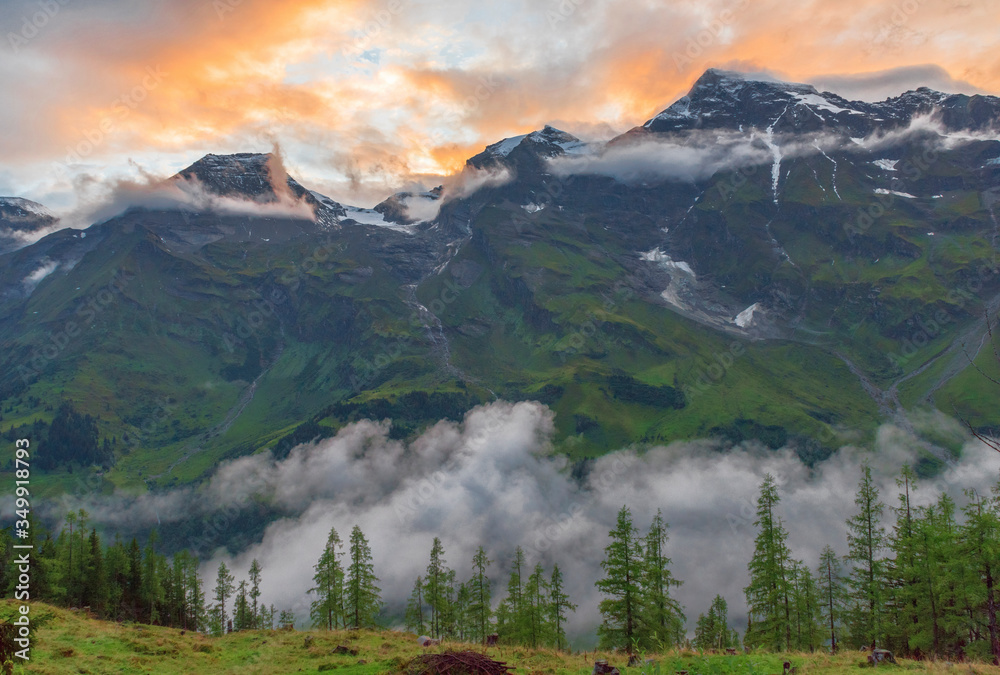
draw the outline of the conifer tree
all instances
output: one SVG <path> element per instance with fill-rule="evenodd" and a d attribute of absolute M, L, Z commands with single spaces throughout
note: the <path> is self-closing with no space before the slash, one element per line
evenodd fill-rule
<path fill-rule="evenodd" d="M 166 560 L 157 554 L 155 548 L 159 538 L 155 530 L 151 530 L 143 556 L 140 589 L 143 621 L 147 623 L 157 624 L 161 622 L 160 611 L 164 597 L 164 588 L 163 583 Z"/>
<path fill-rule="evenodd" d="M 842 620 L 842 608 L 844 596 L 843 581 L 841 576 L 840 559 L 828 544 L 822 551 L 817 575 L 820 604 L 820 615 L 829 631 L 831 653 L 836 653 L 839 645 L 839 630 Z"/>
<path fill-rule="evenodd" d="M 544 577 L 544 569 L 539 562 L 528 577 L 524 590 L 524 610 L 527 614 L 526 618 L 527 638 L 526 645 L 532 648 L 537 648 L 542 642 L 546 641 L 547 633 L 547 616 L 549 612 L 547 605 L 548 599 L 548 584 Z"/>
<path fill-rule="evenodd" d="M 259 607 L 259 598 L 261 594 L 260 586 L 262 569 L 256 558 L 252 560 L 249 572 L 249 581 L 250 585 L 248 594 L 250 606 L 250 621 L 253 628 L 257 629 L 261 627 L 261 619 Z"/>
<path fill-rule="evenodd" d="M 470 581 L 470 603 L 469 607 L 470 621 L 473 628 L 472 639 L 477 642 L 485 642 L 486 636 L 490 634 L 492 626 L 491 621 L 492 612 L 491 607 L 492 588 L 490 580 L 487 575 L 487 569 L 493 563 L 488 558 L 483 546 L 479 546 L 473 560 L 473 577 Z"/>
<path fill-rule="evenodd" d="M 682 582 L 675 579 L 670 569 L 671 559 L 665 555 L 665 547 L 668 540 L 667 525 L 662 516 L 662 511 L 658 510 L 643 543 L 644 556 L 641 581 L 642 591 L 643 638 L 641 647 L 648 650 L 660 650 L 667 646 L 677 644 L 681 638 L 686 621 L 682 609 L 672 595 L 672 589 L 680 586 Z"/>
<path fill-rule="evenodd" d="M 513 644 L 525 644 L 529 638 L 528 616 L 526 611 L 524 599 L 525 564 L 525 556 L 523 550 L 519 545 L 515 550 L 507 587 L 507 595 L 498 609 L 498 631 L 500 636 L 505 642 Z"/>
<path fill-rule="evenodd" d="M 251 619 L 248 598 L 248 586 L 246 580 L 241 580 L 237 587 L 234 600 L 234 617 L 233 622 L 235 631 L 247 630 L 252 628 L 252 617 Z"/>
<path fill-rule="evenodd" d="M 698 649 L 720 651 L 733 646 L 732 633 L 728 626 L 728 608 L 725 599 L 720 595 L 716 595 L 707 613 L 699 616 L 696 625 L 694 644 Z"/>
<path fill-rule="evenodd" d="M 456 589 L 455 600 L 453 607 L 453 635 L 461 641 L 472 641 L 471 637 L 474 631 L 470 618 L 470 609 L 472 593 L 469 583 L 460 583 Z"/>
<path fill-rule="evenodd" d="M 227 609 L 227 600 L 231 598 L 235 590 L 234 583 L 235 579 L 224 562 L 220 562 L 217 574 L 216 584 L 214 592 L 214 599 L 215 603 L 212 614 L 212 632 L 217 635 L 225 634 L 228 618 Z"/>
<path fill-rule="evenodd" d="M 822 642 L 816 580 L 810 568 L 797 560 L 793 565 L 793 603 L 795 627 L 795 648 L 800 651 L 815 651 Z"/>
<path fill-rule="evenodd" d="M 642 548 L 638 532 L 633 524 L 631 510 L 624 505 L 618 514 L 616 527 L 608 533 L 611 541 L 605 549 L 605 559 L 600 564 L 606 575 L 595 584 L 605 597 L 600 603 L 599 608 L 602 615 L 602 622 L 597 630 L 601 647 L 622 649 L 634 654 L 640 634 L 640 619 L 643 610 L 641 603 L 643 565 Z"/>
<path fill-rule="evenodd" d="M 108 590 L 108 609 L 106 613 L 108 618 L 116 621 L 123 620 L 127 615 L 128 602 L 127 597 L 127 591 L 129 576 L 129 568 L 128 555 L 124 545 L 116 535 L 114 543 L 107 549 L 104 562 L 107 570 Z"/>
<path fill-rule="evenodd" d="M 897 506 L 892 509 L 896 517 L 888 544 L 893 556 L 885 563 L 888 582 L 886 612 L 893 616 L 887 627 L 887 637 L 891 639 L 891 646 L 900 654 L 910 653 L 910 640 L 916 625 L 920 619 L 917 610 L 918 596 L 923 592 L 920 586 L 916 568 L 918 542 L 914 526 L 916 510 L 912 503 L 912 496 L 916 486 L 916 478 L 911 468 L 906 464 L 896 482 L 899 489 Z"/>
<path fill-rule="evenodd" d="M 570 602 L 569 597 L 565 592 L 563 577 L 558 564 L 554 564 L 549 584 L 549 615 L 548 620 L 551 627 L 551 642 L 558 651 L 566 648 L 567 644 L 565 625 L 567 618 L 567 613 L 577 610 L 577 605 Z"/>
<path fill-rule="evenodd" d="M 848 579 L 848 585 L 851 601 L 849 616 L 851 627 L 850 633 L 856 647 L 866 646 L 875 647 L 885 634 L 883 619 L 885 596 L 885 563 L 881 553 L 887 546 L 887 536 L 881 522 L 885 505 L 880 501 L 878 489 L 873 480 L 870 465 L 863 464 L 862 475 L 855 501 L 859 511 L 848 520 L 848 560 L 853 566 Z"/>
<path fill-rule="evenodd" d="M 965 492 L 970 501 L 964 509 L 966 520 L 963 531 L 964 556 L 974 574 L 972 582 L 978 587 L 978 598 L 985 626 L 983 638 L 988 644 L 985 652 L 991 656 L 993 665 L 1000 666 L 1000 626 L 997 621 L 1000 610 L 1000 591 L 997 587 L 1000 582 L 1000 484 L 998 484 L 992 499 L 986 499 L 974 491 Z"/>
<path fill-rule="evenodd" d="M 448 587 L 449 572 L 444 559 L 444 549 L 440 539 L 436 536 L 433 540 L 429 564 L 426 571 L 424 593 L 424 601 L 430 609 L 429 622 L 429 628 L 434 638 L 439 639 L 442 634 L 442 629 L 449 612 L 448 603 Z"/>
<path fill-rule="evenodd" d="M 457 634 L 457 589 L 456 573 L 453 569 L 448 569 L 445 579 L 444 587 L 444 597 L 440 619 L 440 632 L 443 637 L 455 637 Z"/>
<path fill-rule="evenodd" d="M 128 566 L 128 578 L 126 594 L 126 600 L 129 606 L 131 617 L 136 620 L 141 620 L 143 578 L 142 571 L 142 555 L 137 539 L 133 537 L 127 550 Z"/>
<path fill-rule="evenodd" d="M 422 577 L 418 576 L 407 605 L 404 618 L 406 629 L 420 635 L 424 634 L 427 630 L 424 615 L 424 607 L 423 592 L 424 582 Z"/>
<path fill-rule="evenodd" d="M 761 646 L 774 650 L 789 649 L 791 642 L 790 605 L 788 577 L 791 563 L 787 543 L 788 535 L 775 511 L 780 499 L 773 476 L 767 474 L 760 488 L 761 492 L 758 499 L 755 524 L 758 528 L 754 554 L 748 566 L 750 582 L 745 591 L 748 608 L 748 627 L 744 640 L 748 646 Z"/>
<path fill-rule="evenodd" d="M 342 542 L 335 528 L 331 528 L 324 548 L 319 560 L 314 567 L 315 572 L 313 579 L 316 585 L 307 592 L 317 594 L 317 599 L 311 603 L 310 616 L 314 627 L 333 630 L 339 627 L 344 619 L 343 584 L 344 572 L 340 559 Z"/>
<path fill-rule="evenodd" d="M 198 561 L 196 557 L 190 555 L 187 560 L 187 566 L 185 571 L 190 623 L 190 627 L 194 630 L 199 631 L 204 629 L 206 621 L 205 595 L 202 582 L 198 574 Z"/>
<path fill-rule="evenodd" d="M 359 526 L 355 525 L 350 535 L 350 564 L 348 570 L 345 591 L 348 613 L 349 627 L 354 628 L 374 627 L 377 616 L 381 610 L 382 605 L 379 587 L 375 584 L 380 580 L 375 576 L 372 554 L 370 545 Z"/>
<path fill-rule="evenodd" d="M 280 612 L 279 623 L 281 627 L 289 626 L 294 627 L 296 620 L 295 613 L 291 610 L 285 609 Z"/>

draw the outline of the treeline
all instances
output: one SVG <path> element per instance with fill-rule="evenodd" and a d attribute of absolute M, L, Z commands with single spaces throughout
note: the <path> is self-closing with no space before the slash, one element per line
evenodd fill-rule
<path fill-rule="evenodd" d="M 14 540 L 10 529 L 0 530 L 0 559 L 5 563 L 0 570 L 0 587 L 10 596 L 18 582 L 15 565 L 9 564 L 14 552 L 13 543 L 33 545 L 29 571 L 31 599 L 68 607 L 87 608 L 99 618 L 114 621 L 130 621 L 220 634 L 225 630 L 270 628 L 295 622 L 294 614 L 286 610 L 278 614 L 274 606 L 266 607 L 259 603 L 262 568 L 256 560 L 252 562 L 248 578 L 237 585 L 223 562 L 220 567 L 212 604 L 207 604 L 205 586 L 198 573 L 199 560 L 184 549 L 169 558 L 156 550 L 158 539 L 154 529 L 143 547 L 134 537 L 127 544 L 116 537 L 112 544 L 105 546 L 95 528 L 89 526 L 90 517 L 85 509 L 67 514 L 63 528 L 55 536 L 34 519 L 30 519 L 28 527 L 17 527 L 28 536 Z M 233 604 L 231 614 L 226 605 L 230 600 Z"/>
<path fill-rule="evenodd" d="M 23 424 L 17 427 L 12 426 L 4 433 L 4 438 L 10 442 L 22 438 L 30 438 L 32 447 L 39 448 L 34 457 L 34 467 L 48 471 L 75 465 L 80 466 L 100 465 L 106 468 L 114 464 L 114 448 L 118 439 L 104 439 L 100 442 L 97 419 L 92 416 L 80 414 L 68 403 L 63 403 L 56 412 L 50 425 L 39 419 L 30 424 Z"/>
<path fill-rule="evenodd" d="M 16 532 L 24 532 L 26 537 L 14 540 L 10 529 L 0 530 L 0 552 L 5 563 L 0 571 L 0 583 L 8 594 L 12 594 L 17 581 L 14 565 L 9 564 L 15 543 L 33 545 L 29 574 L 31 599 L 69 607 L 88 607 L 99 618 L 118 621 L 130 621 L 195 629 L 205 626 L 204 592 L 198 574 L 198 560 L 184 551 L 168 558 L 156 551 L 157 535 L 153 531 L 144 547 L 134 538 L 127 543 L 117 538 L 111 545 L 105 547 L 95 528 L 89 526 L 89 514 L 83 509 L 67 514 L 62 530 L 55 537 L 32 518 L 27 527 L 18 526 Z"/>
<path fill-rule="evenodd" d="M 917 488 L 914 471 L 905 466 L 896 482 L 899 490 L 895 506 L 886 507 L 873 480 L 870 467 L 865 464 L 855 500 L 857 511 L 848 521 L 848 554 L 840 559 L 829 545 L 823 550 L 816 569 L 791 557 L 785 529 L 778 513 L 780 499 L 774 478 L 766 476 L 757 502 L 755 551 L 749 566 L 750 582 L 745 591 L 749 614 L 745 644 L 775 650 L 813 650 L 822 647 L 883 647 L 912 658 L 941 657 L 951 659 L 972 658 L 1000 664 L 1000 629 L 998 623 L 1000 568 L 1000 484 L 990 497 L 966 490 L 969 503 L 960 510 L 947 494 L 941 494 L 928 506 L 916 506 L 913 498 Z"/>

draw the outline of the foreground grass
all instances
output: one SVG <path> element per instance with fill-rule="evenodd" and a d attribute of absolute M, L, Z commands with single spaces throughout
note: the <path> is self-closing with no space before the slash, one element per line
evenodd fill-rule
<path fill-rule="evenodd" d="M 95 620 L 78 611 L 68 611 L 36 602 L 31 613 L 35 629 L 30 665 L 17 665 L 14 673 L 75 674 L 147 673 L 164 674 L 260 674 L 334 672 L 361 675 L 400 672 L 402 665 L 425 651 L 417 645 L 413 634 L 390 631 L 249 631 L 216 638 L 169 628 L 119 624 Z M 604 652 L 570 653 L 507 647 L 488 649 L 489 656 L 514 666 L 517 675 L 589 675 L 596 659 L 606 659 L 625 675 L 670 675 L 685 669 L 692 675 L 763 675 L 782 672 L 782 663 L 787 659 L 798 668 L 797 673 L 836 674 L 857 672 L 864 660 L 863 654 L 799 654 L 701 655 L 694 652 L 671 652 L 661 655 L 648 655 L 655 662 L 642 668 L 625 668 L 622 655 Z M 900 665 L 879 667 L 879 671 L 1000 675 L 1000 668 L 979 664 L 930 663 L 901 660 Z M 482 648 L 455 643 L 447 643 L 433 651 Z M 0 605 L 0 616 L 9 617 L 15 605 L 9 600 Z M 332 654 L 338 645 L 358 652 L 354 654 Z"/>

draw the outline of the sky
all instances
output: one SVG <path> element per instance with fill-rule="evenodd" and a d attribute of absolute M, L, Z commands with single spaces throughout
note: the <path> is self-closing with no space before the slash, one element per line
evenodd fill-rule
<path fill-rule="evenodd" d="M 0 0 L 0 195 L 29 197 L 56 209 L 70 207 L 89 183 L 146 172 L 167 177 L 205 154 L 280 149 L 293 176 L 339 200 L 369 206 L 400 188 L 435 185 L 489 143 L 551 124 L 588 138 L 605 138 L 644 122 L 682 95 L 708 66 L 763 73 L 788 80 L 809 82 L 851 98 L 878 99 L 923 85 L 962 93 L 1000 93 L 999 5 L 993 0 L 507 0 L 487 3 L 441 0 Z"/>

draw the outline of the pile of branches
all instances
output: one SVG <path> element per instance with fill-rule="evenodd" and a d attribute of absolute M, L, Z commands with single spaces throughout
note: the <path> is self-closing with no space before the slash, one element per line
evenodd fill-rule
<path fill-rule="evenodd" d="M 447 652 L 437 654 L 425 654 L 415 658 L 406 665 L 403 670 L 408 675 L 508 675 L 513 668 L 505 663 L 492 660 L 486 655 L 471 651 Z"/>

